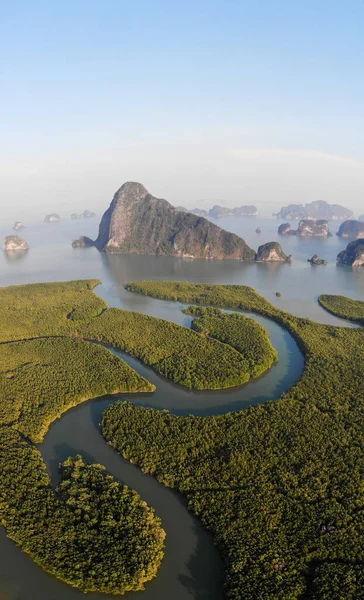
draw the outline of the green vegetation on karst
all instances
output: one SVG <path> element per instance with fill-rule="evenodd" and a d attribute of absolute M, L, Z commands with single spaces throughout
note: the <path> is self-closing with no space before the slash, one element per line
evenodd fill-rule
<path fill-rule="evenodd" d="M 107 474 L 102 466 L 85 464 L 81 457 L 69 458 L 62 466 L 62 481 L 54 494 L 40 452 L 32 445 L 23 440 L 20 433 L 13 427 L 0 427 L 1 442 L 0 447 L 0 517 L 8 535 L 44 569 L 64 581 L 85 591 L 98 591 L 116 594 L 143 589 L 144 583 L 155 576 L 163 556 L 164 534 L 160 521 L 137 493 L 120 484 Z"/>
<path fill-rule="evenodd" d="M 192 327 L 195 331 L 214 338 L 224 343 L 228 344 L 242 354 L 245 362 L 244 370 L 252 377 L 257 377 L 272 366 L 272 364 L 278 360 L 278 356 L 270 341 L 269 335 L 264 327 L 252 319 L 236 313 L 232 314 L 227 314 L 216 308 L 204 308 L 200 306 L 188 306 L 183 312 L 196 317 L 192 323 Z"/>
<path fill-rule="evenodd" d="M 0 404 L 0 424 L 15 424 L 18 430 L 35 444 L 41 442 L 51 422 L 60 416 L 64 411 L 89 398 L 120 392 L 153 391 L 155 387 L 139 375 L 123 361 L 101 346 L 76 339 L 66 338 L 42 338 L 25 341 L 0 344 L 0 373 L 4 376 L 2 394 L 3 398 Z"/>
<path fill-rule="evenodd" d="M 114 404 L 104 411 L 102 427 L 105 438 L 127 458 L 168 486 L 178 489 L 187 497 L 190 508 L 213 533 L 226 565 L 225 597 L 235 600 L 357 600 L 364 597 L 364 491 L 363 484 L 364 456 L 363 410 L 364 394 L 364 330 L 323 325 L 285 313 L 270 304 L 253 290 L 242 286 L 215 286 L 167 282 L 144 282 L 127 287 L 153 296 L 187 302 L 250 310 L 272 318 L 290 330 L 305 353 L 306 363 L 303 376 L 280 400 L 233 413 L 210 417 L 181 417 L 124 403 Z"/>
<path fill-rule="evenodd" d="M 355 300 L 339 295 L 320 295 L 318 299 L 320 305 L 335 316 L 357 322 L 364 325 L 364 302 L 359 300 Z"/>

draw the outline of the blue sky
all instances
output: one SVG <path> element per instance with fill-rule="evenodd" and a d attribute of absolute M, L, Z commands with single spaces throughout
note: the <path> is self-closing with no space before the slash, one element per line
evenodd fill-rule
<path fill-rule="evenodd" d="M 79 204 L 106 207 L 113 192 L 127 179 L 139 179 L 155 194 L 188 206 L 220 200 L 225 204 L 260 203 L 266 212 L 288 202 L 307 202 L 318 198 L 344 203 L 364 214 L 364 3 L 360 1 L 290 1 L 200 0 L 177 2 L 161 0 L 52 1 L 0 2 L 0 129 L 2 142 L 0 152 L 0 194 L 12 207 Z"/>

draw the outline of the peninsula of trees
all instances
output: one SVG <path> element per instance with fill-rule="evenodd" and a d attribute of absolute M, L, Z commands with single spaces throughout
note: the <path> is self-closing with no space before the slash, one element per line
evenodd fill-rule
<path fill-rule="evenodd" d="M 249 287 L 234 285 L 217 285 L 148 281 L 128 284 L 128 289 L 154 297 L 188 303 L 249 310 L 275 320 L 295 337 L 305 356 L 305 370 L 300 380 L 279 400 L 245 410 L 212 417 L 181 417 L 150 409 L 117 403 L 104 412 L 102 427 L 105 438 L 126 457 L 167 485 L 177 489 L 186 496 L 190 508 L 213 534 L 226 564 L 225 597 L 234 600 L 261 598 L 268 600 L 355 600 L 364 597 L 363 556 L 364 523 L 362 478 L 364 438 L 361 417 L 364 400 L 364 329 L 323 325 L 279 310 Z"/>

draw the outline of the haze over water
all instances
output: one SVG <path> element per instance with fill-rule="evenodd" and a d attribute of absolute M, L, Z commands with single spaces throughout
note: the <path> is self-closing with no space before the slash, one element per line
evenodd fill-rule
<path fill-rule="evenodd" d="M 252 248 L 269 241 L 279 241 L 285 253 L 294 255 L 292 264 L 269 263 L 252 263 L 229 260 L 225 261 L 194 260 L 138 255 L 109 255 L 98 252 L 95 248 L 75 249 L 71 247 L 72 240 L 83 234 L 96 239 L 100 216 L 92 219 L 76 220 L 68 219 L 55 224 L 34 223 L 20 233 L 29 242 L 30 250 L 26 255 L 0 253 L 0 286 L 34 282 L 95 278 L 102 279 L 102 286 L 96 291 L 111 304 L 148 313 L 151 300 L 126 293 L 123 286 L 129 281 L 146 279 L 183 280 L 214 283 L 250 285 L 278 306 L 300 316 L 313 318 L 323 322 L 334 322 L 334 318 L 321 309 L 316 301 L 318 295 L 324 293 L 346 295 L 357 299 L 364 298 L 364 269 L 335 264 L 338 251 L 345 248 L 349 240 L 340 239 L 335 234 L 339 226 L 338 222 L 330 222 L 331 238 L 304 238 L 293 236 L 278 236 L 277 229 L 282 221 L 272 218 L 244 218 L 224 217 L 215 221 L 218 225 L 241 236 Z M 315 253 L 330 262 L 327 266 L 312 266 L 306 261 Z M 156 315 L 168 318 L 168 309 L 165 302 Z M 12 233 L 11 226 L 0 228 L 0 238 Z M 255 234 L 256 227 L 261 227 L 263 233 Z M 275 291 L 282 292 L 282 298 L 276 298 Z M 292 221 L 292 227 L 296 229 L 298 222 Z"/>

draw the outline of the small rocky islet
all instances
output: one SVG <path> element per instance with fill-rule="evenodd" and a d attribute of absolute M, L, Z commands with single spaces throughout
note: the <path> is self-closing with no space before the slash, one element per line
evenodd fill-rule
<path fill-rule="evenodd" d="M 298 226 L 297 230 L 293 230 L 290 224 L 288 223 L 281 224 L 278 228 L 278 235 L 294 235 L 304 237 L 304 236 L 311 237 L 327 237 L 333 235 L 330 233 L 328 221 L 324 219 L 320 219 L 315 221 L 314 219 L 301 219 Z"/>
<path fill-rule="evenodd" d="M 73 213 L 71 214 L 71 218 L 72 220 L 83 219 L 92 218 L 96 216 L 96 213 L 92 211 L 86 210 L 85 210 L 81 213 Z"/>
<path fill-rule="evenodd" d="M 60 222 L 61 218 L 60 217 L 57 213 L 51 213 L 47 215 L 46 215 L 43 222 L 48 223 Z"/>
<path fill-rule="evenodd" d="M 83 248 L 95 246 L 93 240 L 86 236 L 80 236 L 80 238 L 73 240 L 72 245 L 73 248 Z"/>
<path fill-rule="evenodd" d="M 353 267 L 360 267 L 364 266 L 364 238 L 360 238 L 349 243 L 346 249 L 340 252 L 337 257 L 337 263 L 342 264 L 349 265 Z"/>
<path fill-rule="evenodd" d="M 13 230 L 15 231 L 19 231 L 23 230 L 25 226 L 24 225 L 21 221 L 15 221 L 14 225 L 13 226 Z"/>
<path fill-rule="evenodd" d="M 3 243 L 3 248 L 6 252 L 23 251 L 29 250 L 29 246 L 27 242 L 21 237 L 18 235 L 10 235 L 5 237 L 5 239 Z"/>
<path fill-rule="evenodd" d="M 292 255 L 286 255 L 283 251 L 281 245 L 277 242 L 269 242 L 259 246 L 256 256 L 256 262 L 292 262 Z"/>
<path fill-rule="evenodd" d="M 345 238 L 351 238 L 355 239 L 364 238 L 364 222 L 360 220 L 349 219 L 341 224 L 337 233 L 338 237 Z"/>
<path fill-rule="evenodd" d="M 327 265 L 328 263 L 328 261 L 319 257 L 317 254 L 314 254 L 311 258 L 307 259 L 307 263 L 308 262 L 312 265 Z"/>

